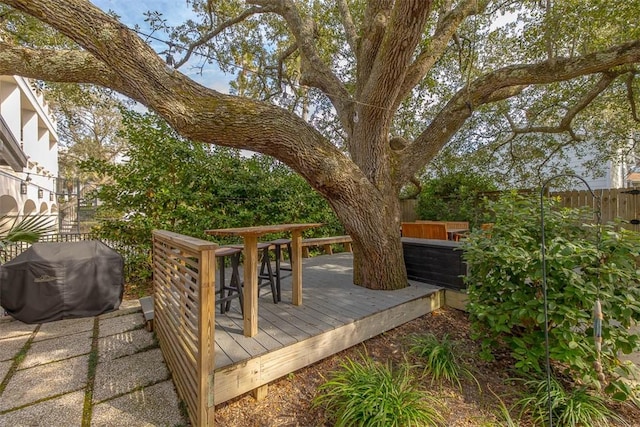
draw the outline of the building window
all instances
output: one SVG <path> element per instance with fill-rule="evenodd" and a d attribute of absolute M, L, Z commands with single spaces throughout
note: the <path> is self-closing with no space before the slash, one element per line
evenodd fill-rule
<path fill-rule="evenodd" d="M 40 188 L 38 190 L 38 198 L 41 199 L 43 198 L 43 190 L 44 189 Z"/>

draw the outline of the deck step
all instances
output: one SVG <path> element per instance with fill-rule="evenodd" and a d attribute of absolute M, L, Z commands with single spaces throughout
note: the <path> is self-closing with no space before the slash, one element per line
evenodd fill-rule
<path fill-rule="evenodd" d="M 145 321 L 145 329 L 150 332 L 154 331 L 153 330 L 154 308 L 153 296 L 147 296 L 139 299 L 139 300 Z"/>

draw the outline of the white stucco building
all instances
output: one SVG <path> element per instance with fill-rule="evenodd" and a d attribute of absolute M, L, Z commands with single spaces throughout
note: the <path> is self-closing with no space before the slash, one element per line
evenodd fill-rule
<path fill-rule="evenodd" d="M 55 190 L 56 180 L 58 173 L 58 136 L 54 119 L 41 92 L 34 87 L 28 79 L 16 76 L 0 76 L 0 215 L 18 217 L 34 214 L 49 215 L 57 218 L 58 209 Z"/>

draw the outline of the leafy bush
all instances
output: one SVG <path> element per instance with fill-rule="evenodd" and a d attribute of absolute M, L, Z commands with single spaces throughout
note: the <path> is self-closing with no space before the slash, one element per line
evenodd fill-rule
<path fill-rule="evenodd" d="M 561 383 L 552 378 L 550 390 L 545 379 L 535 379 L 524 382 L 530 393 L 516 403 L 521 409 L 521 414 L 528 411 L 536 425 L 546 425 L 549 419 L 549 408 L 551 408 L 554 425 L 558 427 L 579 427 L 583 426 L 598 427 L 605 427 L 610 425 L 610 421 L 614 421 L 619 425 L 627 425 L 625 421 L 605 405 L 605 400 L 600 396 L 592 394 L 584 387 L 579 387 L 569 391 L 565 390 Z"/>
<path fill-rule="evenodd" d="M 457 385 L 459 389 L 463 389 L 460 380 L 462 376 L 472 379 L 477 382 L 471 371 L 460 363 L 459 354 L 462 354 L 456 341 L 452 340 L 446 334 L 441 340 L 432 334 L 425 334 L 423 335 L 414 335 L 410 337 L 410 343 L 409 352 L 419 357 L 424 366 L 424 372 L 432 376 L 432 381 L 440 381 L 444 380 Z"/>
<path fill-rule="evenodd" d="M 266 156 L 244 157 L 239 151 L 188 141 L 178 135 L 164 120 L 153 114 L 140 114 L 130 111 L 123 111 L 124 130 L 120 136 L 128 141 L 128 147 L 124 155 L 125 161 L 115 164 L 99 159 L 91 159 L 80 163 L 83 172 L 100 177 L 104 183 L 93 195 L 101 201 L 97 213 L 98 224 L 92 231 L 103 240 L 115 242 L 133 254 L 128 270 L 135 281 L 146 281 L 150 275 L 151 234 L 154 229 L 163 229 L 200 238 L 211 238 L 203 234 L 206 229 L 295 222 L 320 222 L 327 225 L 308 232 L 316 236 L 340 235 L 345 232 L 326 201 L 286 165 Z M 222 244 L 239 241 L 217 239 Z"/>
<path fill-rule="evenodd" d="M 341 364 L 341 369 L 332 373 L 329 380 L 320 386 L 318 395 L 314 400 L 314 405 L 321 405 L 326 407 L 328 413 L 336 419 L 335 426 L 400 427 L 409 426 L 440 425 L 444 419 L 433 406 L 441 406 L 438 402 L 417 388 L 409 368 L 405 365 L 395 369 L 388 365 L 383 365 L 365 357 L 361 363 L 348 359 Z"/>
<path fill-rule="evenodd" d="M 555 369 L 585 385 L 600 387 L 594 366 L 597 356 L 593 336 L 593 309 L 596 299 L 601 299 L 604 316 L 603 328 L 602 367 L 611 380 L 605 391 L 620 400 L 630 397 L 632 390 L 613 374 L 618 365 L 618 352 L 629 353 L 638 350 L 639 337 L 630 333 L 628 327 L 640 318 L 640 271 L 635 267 L 640 245 L 639 235 L 610 224 L 599 227 L 583 224 L 594 215 L 583 210 L 558 208 L 556 201 L 548 199 L 544 202 L 550 354 Z M 535 197 L 525 198 L 512 194 L 490 204 L 495 224 L 491 230 L 474 232 L 464 243 L 465 257 L 470 270 L 467 280 L 470 303 L 468 307 L 475 338 L 481 339 L 484 357 L 492 359 L 494 350 L 507 346 L 516 360 L 515 369 L 522 374 L 543 372 L 545 349 L 544 314 L 539 201 Z"/>
<path fill-rule="evenodd" d="M 454 173 L 424 181 L 422 190 L 419 196 L 416 211 L 420 219 L 431 220 L 469 221 L 474 228 L 484 221 L 484 209 L 480 193 L 496 190 L 495 185 L 490 179 L 476 175 L 465 173 Z"/>

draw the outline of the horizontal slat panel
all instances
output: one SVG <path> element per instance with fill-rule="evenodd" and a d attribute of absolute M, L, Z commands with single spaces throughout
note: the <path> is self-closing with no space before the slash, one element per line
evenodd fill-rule
<path fill-rule="evenodd" d="M 208 286 L 215 285 L 215 265 L 213 252 L 217 246 L 213 243 L 165 231 L 154 231 L 153 254 L 154 278 L 154 311 L 156 328 L 160 345 L 176 385 L 179 395 L 186 403 L 190 420 L 193 425 L 205 425 L 211 417 L 213 409 L 206 404 L 210 390 L 207 382 L 208 372 L 199 372 L 199 361 L 211 358 L 205 354 L 200 357 L 200 345 L 207 344 L 203 351 L 213 353 L 215 349 L 211 342 L 200 343 L 199 325 L 207 323 L 198 321 L 202 305 L 214 307 L 215 301 L 201 301 L 201 279 Z M 211 296 L 215 299 L 215 293 L 207 291 Z"/>

